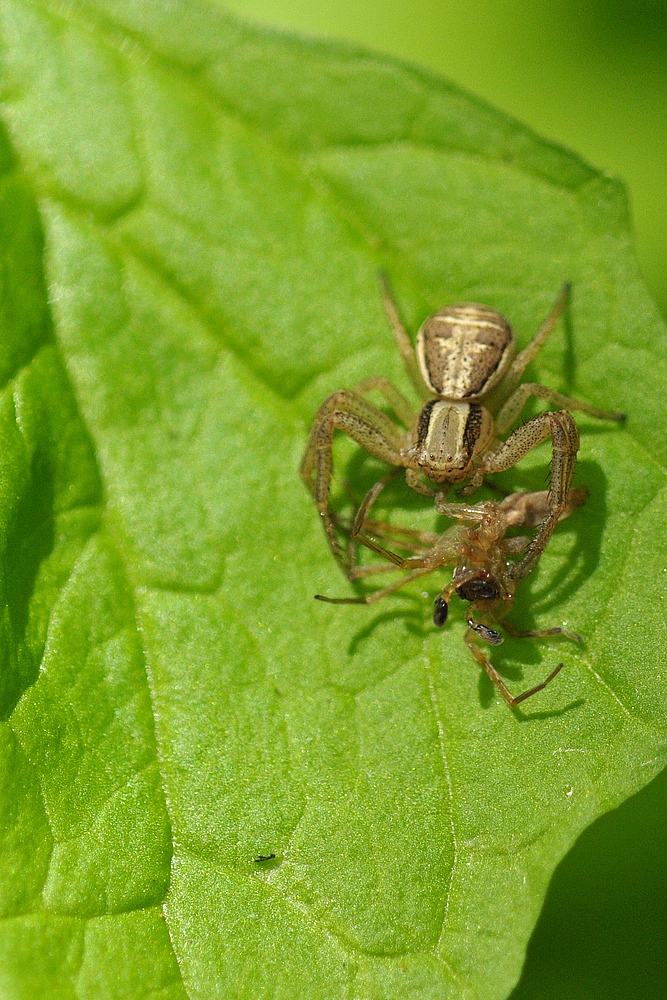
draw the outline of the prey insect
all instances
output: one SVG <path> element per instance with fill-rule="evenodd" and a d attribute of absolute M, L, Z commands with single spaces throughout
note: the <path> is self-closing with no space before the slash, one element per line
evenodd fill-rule
<path fill-rule="evenodd" d="M 579 444 L 578 429 L 569 410 L 580 411 L 600 419 L 622 421 L 625 414 L 603 411 L 537 383 L 519 384 L 526 368 L 551 334 L 567 302 L 570 285 L 564 285 L 554 306 L 526 348 L 517 354 L 516 340 L 510 324 L 502 315 L 483 305 L 467 303 L 445 307 L 425 320 L 419 332 L 414 350 L 392 297 L 386 278 L 382 277 L 385 308 L 406 371 L 422 403 L 418 413 L 395 386 L 383 377 L 370 378 L 352 390 L 337 390 L 324 401 L 314 418 L 300 472 L 316 503 L 331 550 L 346 574 L 352 578 L 352 568 L 336 531 L 337 522 L 329 503 L 333 467 L 332 444 L 335 430 L 341 430 L 375 457 L 404 470 L 407 483 L 419 493 L 434 497 L 437 492 L 424 478 L 441 490 L 449 484 L 468 482 L 457 494 L 467 498 L 481 485 L 486 475 L 510 469 L 544 440 L 552 439 L 551 487 L 542 508 L 544 516 L 518 562 L 508 570 L 513 579 L 523 578 L 534 568 L 569 502 L 572 476 Z M 562 409 L 539 413 L 503 440 L 531 395 Z M 374 389 L 381 394 L 405 429 L 364 397 Z"/>
<path fill-rule="evenodd" d="M 563 668 L 560 662 L 543 681 L 514 697 L 477 639 L 496 646 L 503 642 L 497 624 L 513 638 L 539 638 L 562 636 L 578 642 L 582 641 L 579 635 L 561 627 L 521 631 L 505 619 L 514 604 L 516 586 L 515 559 L 522 556 L 531 545 L 531 536 L 526 534 L 507 535 L 509 528 L 532 530 L 544 522 L 551 508 L 548 492 L 520 492 L 509 495 L 502 502 L 488 501 L 475 504 L 447 503 L 443 495 L 436 497 L 436 508 L 442 514 L 459 522 L 440 534 L 419 531 L 370 520 L 368 515 L 387 479 L 371 489 L 358 511 L 351 533 L 351 562 L 356 580 L 386 571 L 402 571 L 406 574 L 399 580 L 364 597 L 332 598 L 316 594 L 318 600 L 339 604 L 373 604 L 411 582 L 453 563 L 455 567 L 451 581 L 442 588 L 434 603 L 433 619 L 435 626 L 443 626 L 447 620 L 450 601 L 455 594 L 469 604 L 466 614 L 467 628 L 465 642 L 474 659 L 485 671 L 508 704 L 514 707 L 545 688 Z M 358 541 L 387 561 L 383 564 L 357 566 L 352 547 Z M 588 490 L 574 488 L 569 491 L 567 502 L 560 508 L 559 520 L 569 516 L 575 508 L 584 505 Z M 403 557 L 378 542 L 377 537 L 415 554 Z"/>

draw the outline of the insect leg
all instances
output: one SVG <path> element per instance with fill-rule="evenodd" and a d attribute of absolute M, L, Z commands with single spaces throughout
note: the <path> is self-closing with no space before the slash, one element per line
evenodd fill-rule
<path fill-rule="evenodd" d="M 337 604 L 361 604 L 372 605 L 384 597 L 396 591 L 412 581 L 430 573 L 434 570 L 430 565 L 415 569 L 404 577 L 391 585 L 376 591 L 364 597 L 331 598 L 324 595 L 315 595 L 315 599 L 328 603 Z"/>
<path fill-rule="evenodd" d="M 400 547 L 417 555 L 423 555 L 436 544 L 440 537 L 434 533 L 420 531 L 369 519 L 368 515 L 382 490 L 402 470 L 393 470 L 371 488 L 362 502 L 355 516 L 349 540 L 348 548 L 349 574 L 352 578 L 357 579 L 401 568 L 403 560 L 392 553 L 373 545 L 366 536 L 362 536 L 364 531 L 382 539 L 393 539 Z M 361 567 L 357 566 L 357 540 L 376 552 L 395 565 L 377 565 Z"/>
<path fill-rule="evenodd" d="M 513 638 L 544 638 L 552 636 L 561 635 L 574 641 L 579 643 L 583 642 L 582 636 L 565 628 L 559 627 L 531 630 L 520 630 L 506 620 L 501 623 L 505 631 Z"/>
<path fill-rule="evenodd" d="M 562 662 L 552 671 L 544 681 L 517 696 L 513 696 L 505 684 L 502 678 L 482 649 L 475 643 L 473 630 L 468 630 L 465 637 L 466 644 L 470 652 L 479 665 L 483 668 L 510 707 L 515 707 L 526 699 L 543 690 L 553 680 L 563 667 Z"/>
<path fill-rule="evenodd" d="M 484 502 L 474 505 L 465 504 L 453 502 L 447 502 L 444 498 L 445 494 L 440 494 L 436 496 L 435 505 L 438 513 L 446 517 L 454 519 L 468 521 L 474 523 L 480 523 L 492 508 L 496 505 L 492 502 Z"/>

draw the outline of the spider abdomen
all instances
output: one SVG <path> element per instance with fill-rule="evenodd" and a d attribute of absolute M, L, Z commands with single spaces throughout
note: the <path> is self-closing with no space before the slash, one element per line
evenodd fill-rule
<path fill-rule="evenodd" d="M 502 379 L 516 352 L 516 342 L 511 326 L 501 314 L 478 303 L 464 303 L 443 308 L 427 319 L 422 326 L 417 337 L 416 350 L 420 370 L 428 388 L 439 397 L 453 400 L 472 401 L 487 395 Z"/>

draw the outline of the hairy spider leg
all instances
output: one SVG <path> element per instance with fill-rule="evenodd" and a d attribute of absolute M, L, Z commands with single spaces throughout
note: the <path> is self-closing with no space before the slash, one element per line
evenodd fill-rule
<path fill-rule="evenodd" d="M 432 398 L 432 394 L 426 385 L 419 369 L 413 346 L 403 324 L 392 296 L 387 275 L 381 271 L 379 275 L 383 298 L 384 306 L 394 338 L 408 376 L 421 400 L 426 401 Z"/>
<path fill-rule="evenodd" d="M 508 398 L 496 418 L 496 429 L 499 434 L 505 433 L 519 416 L 528 399 L 532 396 L 568 410 L 579 411 L 599 419 L 605 419 L 620 422 L 626 420 L 626 415 L 622 413 L 604 411 L 582 401 L 571 398 L 543 385 L 536 383 L 522 383 Z"/>
<path fill-rule="evenodd" d="M 507 440 L 500 445 L 497 450 L 483 457 L 481 464 L 484 473 L 504 471 L 512 467 L 534 448 L 548 438 L 552 437 L 552 462 L 550 487 L 548 493 L 548 514 L 539 526 L 523 557 L 512 569 L 512 576 L 518 580 L 528 575 L 537 563 L 557 524 L 567 509 L 579 441 L 579 434 L 576 424 L 569 411 L 563 410 L 539 414 L 514 431 Z"/>
<path fill-rule="evenodd" d="M 323 523 L 328 541 L 335 558 L 349 577 L 349 564 L 336 536 L 334 520 L 329 504 L 333 463 L 332 454 L 333 435 L 336 429 L 341 430 L 373 456 L 394 466 L 405 466 L 408 460 L 405 456 L 407 435 L 381 410 L 353 390 L 339 390 L 328 397 L 319 409 L 312 426 L 300 472 L 303 479 L 314 498 Z M 381 388 L 375 381 L 371 388 Z"/>

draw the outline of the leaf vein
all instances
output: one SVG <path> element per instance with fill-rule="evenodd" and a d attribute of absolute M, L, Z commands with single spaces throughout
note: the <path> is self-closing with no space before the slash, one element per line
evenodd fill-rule
<path fill-rule="evenodd" d="M 446 737 L 430 661 L 425 657 L 424 663 L 429 691 L 430 704 L 435 719 L 438 738 L 438 743 L 447 785 L 449 800 L 450 826 L 453 845 L 453 857 L 449 880 L 446 891 L 445 905 L 438 937 L 438 941 L 434 950 L 435 954 L 446 930 L 454 882 L 459 861 L 459 847 L 455 823 L 453 783 L 446 745 Z M 450 975 L 458 982 L 459 977 L 442 956 L 438 956 Z"/>

